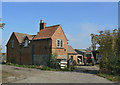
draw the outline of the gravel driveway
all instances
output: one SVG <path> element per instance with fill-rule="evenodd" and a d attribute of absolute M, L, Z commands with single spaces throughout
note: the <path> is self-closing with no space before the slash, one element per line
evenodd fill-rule
<path fill-rule="evenodd" d="M 93 71 L 97 72 L 96 71 L 99 69 L 94 66 L 85 66 L 87 67 L 82 66 L 78 66 L 76 71 L 75 72 L 71 72 L 55 71 L 45 71 L 37 69 L 24 68 L 20 67 L 11 66 L 3 65 L 3 71 L 13 72 L 17 74 L 22 75 L 20 77 L 16 78 L 11 81 L 8 82 L 15 83 L 114 83 L 110 81 L 109 81 L 106 79 L 98 76 L 94 74 L 95 73 Z M 80 71 L 80 69 L 82 70 L 86 69 L 89 68 L 88 70 L 90 71 L 93 72 L 93 73 L 83 73 L 85 72 Z M 92 71 L 91 71 L 91 69 L 95 69 Z"/>

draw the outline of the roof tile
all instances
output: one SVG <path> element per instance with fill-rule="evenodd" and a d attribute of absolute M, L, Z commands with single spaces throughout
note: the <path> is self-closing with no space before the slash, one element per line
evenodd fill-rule
<path fill-rule="evenodd" d="M 38 33 L 35 37 L 34 40 L 41 39 L 51 38 L 54 33 L 60 25 L 53 25 L 55 26 L 51 26 L 47 27 L 39 32 Z"/>
<path fill-rule="evenodd" d="M 34 35 L 32 35 L 21 33 L 14 32 L 16 37 L 17 37 L 17 38 L 20 44 L 21 43 L 22 43 L 23 40 L 26 36 L 30 39 L 28 40 L 32 40 L 32 39 Z"/>
<path fill-rule="evenodd" d="M 32 35 L 21 33 L 14 32 L 14 33 L 17 38 L 19 42 L 19 44 L 20 42 L 21 44 L 26 36 L 30 39 L 28 40 L 32 40 L 33 38 L 34 37 L 34 40 L 43 39 L 51 38 L 54 33 L 60 25 L 53 25 L 55 26 L 51 26 L 47 27 L 39 32 L 38 33 L 35 37 L 33 36 L 35 35 Z"/>
<path fill-rule="evenodd" d="M 68 46 L 68 53 L 73 53 L 77 54 L 77 53 L 69 44 Z"/>

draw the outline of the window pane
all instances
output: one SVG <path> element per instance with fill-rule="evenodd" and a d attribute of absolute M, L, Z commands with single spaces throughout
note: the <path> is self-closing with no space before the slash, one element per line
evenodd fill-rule
<path fill-rule="evenodd" d="M 25 45 L 23 46 L 27 47 L 28 45 L 28 40 L 25 40 Z"/>
<path fill-rule="evenodd" d="M 63 47 L 63 40 L 58 39 L 57 42 L 57 47 Z"/>
<path fill-rule="evenodd" d="M 61 47 L 63 47 L 63 41 L 61 39 Z"/>
<path fill-rule="evenodd" d="M 57 40 L 57 45 L 59 48 L 60 44 L 60 40 Z"/>
<path fill-rule="evenodd" d="M 12 48 L 14 48 L 14 40 L 12 40 Z"/>

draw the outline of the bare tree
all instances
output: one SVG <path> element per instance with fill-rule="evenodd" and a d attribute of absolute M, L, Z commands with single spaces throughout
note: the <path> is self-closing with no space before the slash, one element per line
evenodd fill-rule
<path fill-rule="evenodd" d="M 0 28 L 3 29 L 5 24 L 5 23 L 0 23 Z M 1 18 L 0 17 L 0 22 L 1 22 Z"/>

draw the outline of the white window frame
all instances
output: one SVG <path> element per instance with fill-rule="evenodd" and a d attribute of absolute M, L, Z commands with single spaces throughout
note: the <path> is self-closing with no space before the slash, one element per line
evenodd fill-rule
<path fill-rule="evenodd" d="M 57 47 L 59 48 L 63 48 L 63 40 L 61 39 L 57 39 Z"/>
<path fill-rule="evenodd" d="M 14 40 L 12 40 L 12 48 L 14 48 Z"/>
<path fill-rule="evenodd" d="M 24 47 L 28 47 L 29 40 L 28 42 L 27 38 L 24 43 Z"/>

